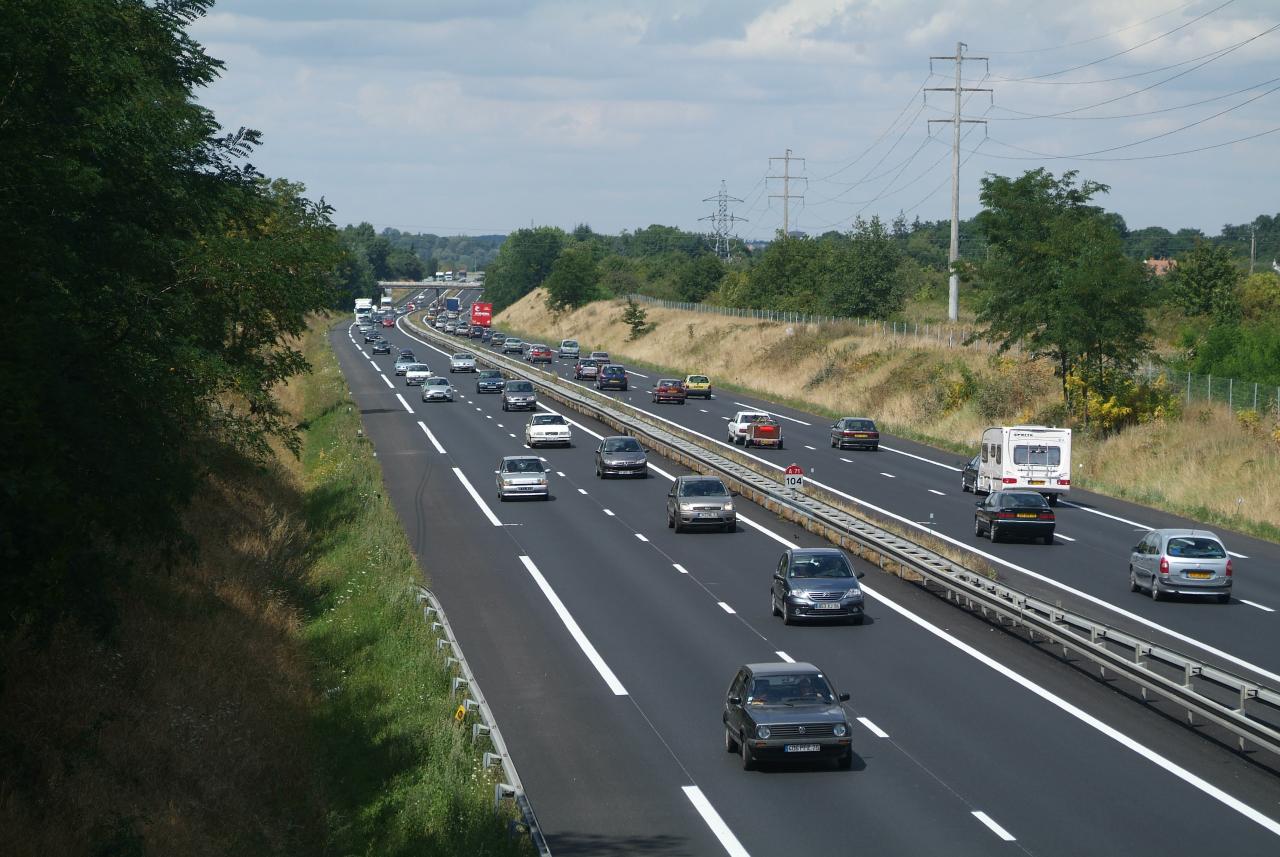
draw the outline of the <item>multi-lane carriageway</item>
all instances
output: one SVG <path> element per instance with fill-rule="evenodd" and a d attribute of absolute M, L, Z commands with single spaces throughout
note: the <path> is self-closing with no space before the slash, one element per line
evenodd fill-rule
<path fill-rule="evenodd" d="M 553 854 L 777 854 L 823 848 L 898 854 L 988 854 L 1017 849 L 1035 854 L 1187 854 L 1225 847 L 1238 854 L 1280 854 L 1280 786 L 1272 775 L 925 593 L 867 567 L 870 621 L 863 626 L 782 626 L 764 606 L 770 568 L 784 544 L 817 545 L 821 540 L 746 503 L 739 533 L 674 534 L 665 527 L 663 495 L 680 466 L 656 458 L 652 480 L 595 481 L 591 453 L 604 425 L 575 416 L 575 447 L 539 451 L 553 469 L 553 502 L 496 502 L 492 472 L 500 456 L 522 452 L 523 415 L 502 413 L 496 396 L 476 396 L 467 376 L 456 376 L 460 401 L 425 405 L 389 371 L 393 358 L 373 358 L 348 328 L 339 328 L 332 339 L 412 544 L 498 719 Z M 786 768 L 747 773 L 723 748 L 720 708 L 732 671 L 742 662 L 787 659 L 817 662 L 847 692 L 858 755 L 852 772 Z M 396 329 L 391 340 L 442 369 L 447 354 Z M 668 410 L 699 413 L 697 404 Z"/>

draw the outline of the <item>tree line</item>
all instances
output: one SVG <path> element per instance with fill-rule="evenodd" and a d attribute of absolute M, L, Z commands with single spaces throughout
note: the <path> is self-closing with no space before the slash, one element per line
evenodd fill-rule
<path fill-rule="evenodd" d="M 118 0 L 9 0 L 0 29 L 0 251 L 0 262 L 9 280 L 0 317 L 5 348 L 0 382 L 4 442 L 0 451 L 0 573 L 6 598 L 0 629 L 72 611 L 110 624 L 108 587 L 128 569 L 133 550 L 158 545 L 180 546 L 180 515 L 199 480 L 225 451 L 263 457 L 274 439 L 295 444 L 294 430 L 272 395 L 274 387 L 308 367 L 290 339 L 304 331 L 308 313 L 334 304 L 343 250 L 326 204 L 308 199 L 302 186 L 262 175 L 249 161 L 261 140 L 256 130 L 225 131 L 194 95 L 223 69 L 188 35 L 187 26 L 207 11 L 210 0 L 171 0 L 162 4 Z"/>

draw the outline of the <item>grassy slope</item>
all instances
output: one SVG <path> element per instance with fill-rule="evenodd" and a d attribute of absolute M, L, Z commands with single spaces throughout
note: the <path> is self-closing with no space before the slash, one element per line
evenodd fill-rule
<path fill-rule="evenodd" d="M 500 313 L 495 322 L 505 330 L 554 345 L 565 336 L 579 338 L 585 349 L 604 349 L 627 363 L 668 374 L 707 373 L 721 389 L 740 390 L 832 417 L 852 414 L 874 416 L 886 430 L 968 456 L 976 446 L 984 427 L 1005 422 L 1059 422 L 1060 390 L 1049 366 L 996 355 L 990 347 L 945 348 L 926 339 L 879 337 L 860 327 L 807 327 L 782 324 L 648 307 L 648 318 L 656 329 L 635 342 L 628 341 L 629 328 L 621 322 L 622 301 L 597 302 L 558 318 L 547 310 L 541 289 Z M 1102 440 L 1078 436 L 1075 452 L 1076 485 L 1126 498 L 1280 541 L 1280 492 L 1273 474 L 1280 473 L 1280 447 L 1264 432 L 1249 432 L 1223 408 L 1194 407 L 1181 419 L 1141 426 Z"/>
<path fill-rule="evenodd" d="M 210 461 L 213 472 L 186 516 L 195 551 L 182 558 L 140 557 L 138 571 L 114 594 L 120 620 L 112 636 L 104 640 L 68 623 L 43 640 L 27 635 L 2 641 L 0 653 L 0 837 L 7 855 L 522 854 L 532 849 L 506 839 L 506 820 L 492 814 L 492 780 L 479 767 L 467 725 L 454 724 L 449 677 L 412 596 L 418 570 L 394 512 L 382 495 L 379 470 L 367 444 L 355 439 L 360 417 L 349 410 L 346 390 L 319 323 L 306 338 L 305 349 L 318 371 L 281 392 L 291 410 L 306 421 L 303 461 L 286 456 L 264 468 L 228 457 Z"/>

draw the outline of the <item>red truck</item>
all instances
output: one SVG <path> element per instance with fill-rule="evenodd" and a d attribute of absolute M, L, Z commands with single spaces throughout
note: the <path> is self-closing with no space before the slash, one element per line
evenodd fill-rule
<path fill-rule="evenodd" d="M 471 325 L 482 327 L 490 327 L 492 318 L 492 302 L 477 302 L 471 304 Z"/>

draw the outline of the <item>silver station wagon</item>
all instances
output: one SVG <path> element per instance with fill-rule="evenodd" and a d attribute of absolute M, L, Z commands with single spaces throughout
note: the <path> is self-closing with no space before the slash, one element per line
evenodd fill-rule
<path fill-rule="evenodd" d="M 1158 529 L 1148 532 L 1132 551 L 1129 566 L 1131 591 L 1147 590 L 1153 600 L 1176 595 L 1213 595 L 1222 603 L 1229 603 L 1233 578 L 1231 558 L 1221 540 L 1212 532 L 1194 529 Z"/>

